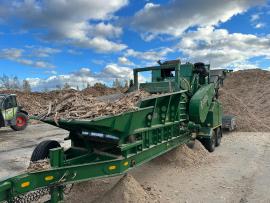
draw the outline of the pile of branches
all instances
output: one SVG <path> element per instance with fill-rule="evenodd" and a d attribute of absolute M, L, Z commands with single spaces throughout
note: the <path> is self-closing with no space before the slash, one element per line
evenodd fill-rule
<path fill-rule="evenodd" d="M 105 101 L 104 99 L 99 99 L 98 97 L 94 97 L 90 95 L 84 95 L 77 92 L 75 93 L 68 93 L 50 103 L 48 111 L 46 117 L 54 118 L 75 119 L 91 119 L 102 116 L 115 115 L 125 112 L 133 110 L 138 108 L 136 105 L 140 100 L 150 95 L 149 93 L 142 91 L 138 91 L 125 94 L 121 94 L 118 99 Z"/>

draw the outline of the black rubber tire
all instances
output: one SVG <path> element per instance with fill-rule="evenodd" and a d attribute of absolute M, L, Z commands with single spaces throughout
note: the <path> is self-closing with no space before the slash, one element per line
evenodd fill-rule
<path fill-rule="evenodd" d="M 203 139 L 202 142 L 202 143 L 206 149 L 210 152 L 213 152 L 215 149 L 216 140 L 216 136 L 215 133 L 214 133 L 211 138 L 207 139 Z"/>
<path fill-rule="evenodd" d="M 222 131 L 219 126 L 216 130 L 216 139 L 215 146 L 218 147 L 221 143 L 222 135 Z"/>
<path fill-rule="evenodd" d="M 33 161 L 43 160 L 47 158 L 49 158 L 49 153 L 50 149 L 57 148 L 57 147 L 61 147 L 59 143 L 57 141 L 53 140 L 46 140 L 41 142 L 36 146 L 36 147 L 33 152 L 30 160 Z"/>
<path fill-rule="evenodd" d="M 16 119 L 17 121 L 17 117 L 22 117 L 25 121 L 24 125 L 22 126 L 18 126 L 17 124 L 10 126 L 11 128 L 12 129 L 16 131 L 20 131 L 23 130 L 27 127 L 28 123 L 28 116 L 25 114 L 21 112 L 18 112 L 16 115 Z"/>

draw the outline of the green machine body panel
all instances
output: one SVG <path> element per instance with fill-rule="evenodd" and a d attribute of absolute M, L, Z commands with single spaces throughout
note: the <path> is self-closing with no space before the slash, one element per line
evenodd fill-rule
<path fill-rule="evenodd" d="M 217 101 L 213 101 L 211 105 L 205 121 L 203 125 L 206 126 L 210 126 L 211 128 L 215 128 L 221 125 L 222 123 L 222 117 L 223 113 L 222 111 L 222 107 L 221 103 Z"/>
<path fill-rule="evenodd" d="M 213 98 L 215 94 L 214 87 L 214 85 L 212 84 L 208 84 L 203 86 L 192 96 L 192 97 L 190 101 L 189 108 L 189 114 L 190 120 L 196 123 L 204 123 L 209 112 L 210 106 L 211 108 Z"/>

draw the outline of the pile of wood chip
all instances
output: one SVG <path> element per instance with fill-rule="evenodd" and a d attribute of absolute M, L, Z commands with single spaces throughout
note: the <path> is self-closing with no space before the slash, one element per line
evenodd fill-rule
<path fill-rule="evenodd" d="M 165 165 L 169 167 L 173 167 L 175 168 L 182 169 L 190 167 L 200 167 L 200 165 L 208 159 L 208 157 L 209 153 L 201 143 L 200 141 L 196 140 L 194 142 L 194 146 L 191 148 L 189 147 L 185 144 L 178 147 L 154 159 L 152 163 L 160 165 Z"/>
<path fill-rule="evenodd" d="M 270 101 L 270 72 L 265 70 L 257 69 L 253 69 L 251 70 L 247 70 L 237 71 L 230 74 L 224 81 L 224 87 L 220 91 L 220 100 L 223 105 L 223 109 L 225 114 L 235 115 L 237 124 L 237 130 L 247 132 L 255 131 L 264 132 L 270 132 L 270 107 L 269 109 Z"/>
<path fill-rule="evenodd" d="M 51 168 L 49 161 L 49 159 L 45 159 L 43 160 L 39 160 L 34 162 L 30 162 L 30 163 L 27 169 L 28 172 L 43 170 L 46 170 Z"/>

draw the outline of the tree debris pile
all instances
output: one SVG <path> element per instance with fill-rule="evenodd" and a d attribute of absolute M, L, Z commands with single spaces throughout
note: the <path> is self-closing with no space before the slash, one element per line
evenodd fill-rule
<path fill-rule="evenodd" d="M 107 87 L 104 85 L 94 85 L 96 86 L 88 87 L 86 88 L 81 91 L 83 95 L 92 95 L 96 97 L 106 95 L 118 93 L 120 93 L 124 91 L 126 91 L 126 89 L 122 88 L 111 88 Z"/>
<path fill-rule="evenodd" d="M 255 131 L 266 132 L 270 131 L 270 107 L 270 72 L 258 69 L 254 69 L 252 70 L 247 70 L 237 71 L 230 74 L 228 76 L 224 81 L 224 87 L 220 91 L 220 99 L 223 105 L 223 110 L 225 114 L 235 115 L 237 123 L 237 130 L 247 132 L 253 132 Z"/>
<path fill-rule="evenodd" d="M 50 115 L 54 115 L 57 111 L 61 115 L 68 118 L 82 118 L 89 118 L 98 116 L 98 112 L 102 115 L 116 114 L 127 110 L 135 108 L 135 103 L 143 97 L 146 96 L 146 93 L 141 92 L 133 94 L 121 94 L 123 89 L 98 86 L 99 87 L 90 87 L 80 91 L 75 90 L 71 89 L 50 91 L 51 92 L 25 92 L 14 90 L 1 90 L 0 93 L 12 94 L 16 94 L 18 102 L 30 115 L 44 115 L 48 113 L 50 106 Z M 122 95 L 120 99 L 113 103 L 109 101 L 99 100 L 98 97 L 112 94 L 117 94 Z M 93 116 L 86 115 L 88 112 L 90 115 L 92 110 L 95 115 Z M 106 108 L 105 110 L 101 110 L 102 106 Z M 119 109 L 117 105 L 121 105 Z M 69 109 L 72 112 L 68 113 Z"/>
<path fill-rule="evenodd" d="M 85 96 L 81 94 L 77 93 L 69 93 L 65 94 L 62 98 L 58 98 L 53 101 L 49 108 L 48 116 L 53 117 L 69 119 L 77 118 L 84 119 L 92 119 L 97 117 L 102 116 L 114 115 L 133 110 L 137 109 L 136 104 L 142 99 L 150 95 L 149 93 L 142 91 L 133 92 L 126 94 L 120 95 L 120 97 L 114 101 L 104 101 L 90 95 L 89 96 Z"/>

